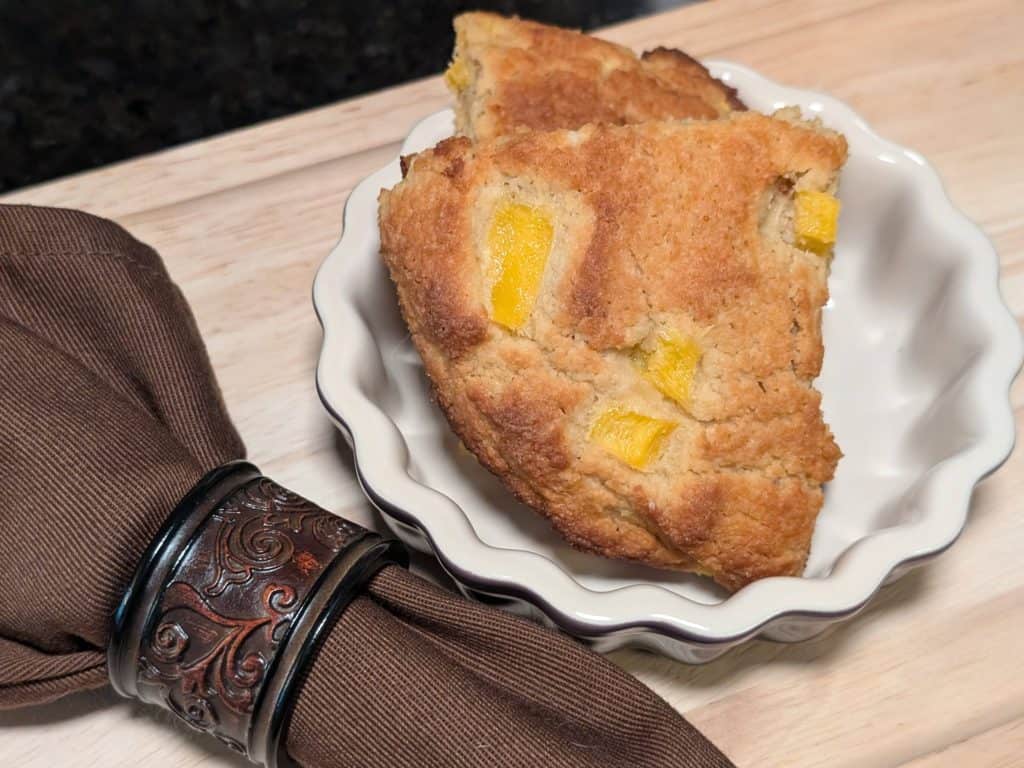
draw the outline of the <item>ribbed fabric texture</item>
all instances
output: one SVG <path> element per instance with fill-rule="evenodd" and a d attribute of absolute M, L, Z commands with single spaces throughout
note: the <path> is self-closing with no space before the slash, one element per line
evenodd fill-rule
<path fill-rule="evenodd" d="M 369 585 L 369 597 L 356 601 L 345 612 L 323 646 L 298 699 L 289 735 L 289 752 L 305 766 L 475 768 L 634 766 L 721 768 L 733 765 L 708 740 L 639 682 L 567 636 L 551 632 L 518 617 L 458 598 L 393 565 L 383 570 Z"/>
<path fill-rule="evenodd" d="M 156 253 L 111 223 L 74 211 L 0 206 L 0 474 L 4 489 L 0 504 L 0 708 L 45 701 L 79 689 L 102 686 L 106 681 L 104 653 L 112 613 L 145 547 L 175 504 L 207 469 L 244 454 L 244 448 L 227 416 L 191 312 Z"/>
<path fill-rule="evenodd" d="M 5 485 L 0 501 L 0 709 L 36 704 L 107 683 L 104 653 L 112 613 L 145 547 L 176 503 L 207 470 L 244 455 L 244 447 L 228 418 L 190 310 L 156 254 L 113 224 L 78 212 L 0 205 L 0 477 Z M 524 766 L 685 766 L 721 768 L 732 764 L 652 692 L 573 640 L 507 614 L 460 599 L 392 566 L 382 571 L 337 620 L 301 686 L 288 742 L 289 753 L 308 768 Z"/>

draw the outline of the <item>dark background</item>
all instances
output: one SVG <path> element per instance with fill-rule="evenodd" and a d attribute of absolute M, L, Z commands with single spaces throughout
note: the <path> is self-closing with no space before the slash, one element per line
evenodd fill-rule
<path fill-rule="evenodd" d="M 295 0 L 0 0 L 0 191 L 9 190 L 309 108 L 443 70 L 452 46 L 451 16 L 463 10 L 488 9 L 572 27 L 591 28 L 678 5 L 687 0 L 478 0 L 474 2 Z"/>

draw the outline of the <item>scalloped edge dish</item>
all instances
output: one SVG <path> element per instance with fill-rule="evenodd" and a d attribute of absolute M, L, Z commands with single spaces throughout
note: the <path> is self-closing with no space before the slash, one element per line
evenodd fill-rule
<path fill-rule="evenodd" d="M 852 149 L 899 167 L 913 182 L 915 201 L 941 216 L 963 257 L 959 277 L 977 314 L 974 330 L 985 343 L 966 374 L 964 388 L 972 402 L 974 443 L 930 467 L 920 514 L 911 522 L 870 533 L 848 548 L 827 576 L 812 578 L 771 577 L 752 584 L 714 605 L 696 601 L 657 585 L 640 582 L 602 592 L 586 588 L 551 558 L 536 552 L 495 547 L 480 540 L 464 511 L 450 498 L 410 475 L 408 446 L 397 425 L 379 405 L 363 372 L 371 364 L 379 364 L 379 350 L 352 288 L 361 259 L 349 256 L 375 246 L 378 191 L 400 179 L 397 159 L 356 186 L 345 205 L 344 234 L 318 271 L 313 289 L 314 305 L 325 334 L 317 371 L 317 388 L 323 403 L 352 446 L 357 476 L 366 494 L 398 536 L 416 549 L 432 552 L 467 595 L 525 613 L 584 639 L 603 652 L 627 645 L 646 647 L 687 662 L 706 662 L 754 635 L 782 641 L 802 641 L 860 610 L 882 586 L 952 545 L 965 525 L 974 485 L 1008 458 L 1016 436 L 1008 391 L 1022 361 L 1021 335 L 998 290 L 998 256 L 982 231 L 951 204 L 935 171 L 917 154 L 880 137 L 848 106 L 829 96 L 779 85 L 742 66 L 723 61 L 705 62 L 714 75 L 738 89 L 742 98 L 764 110 L 794 103 L 847 135 Z M 402 154 L 419 149 L 415 138 L 424 126 L 452 120 L 449 109 L 426 118 L 411 133 Z"/>

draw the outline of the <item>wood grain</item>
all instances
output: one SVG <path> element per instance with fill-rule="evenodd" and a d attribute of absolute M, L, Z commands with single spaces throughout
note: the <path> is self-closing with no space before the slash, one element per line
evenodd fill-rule
<path fill-rule="evenodd" d="M 2 201 L 71 206 L 114 218 L 160 251 L 194 307 L 231 410 L 255 461 L 281 482 L 359 521 L 373 522 L 352 475 L 347 451 L 328 422 L 312 387 L 320 335 L 308 298 L 314 270 L 340 234 L 342 205 L 355 182 L 391 158 L 412 123 L 447 102 L 439 78 L 432 78 L 9 195 Z M 1024 619 L 1024 517 L 1017 512 L 1024 493 L 1024 465 L 1019 451 L 975 493 L 971 521 L 959 543 L 947 554 L 884 591 L 868 612 L 813 641 L 795 647 L 755 641 L 704 667 L 691 667 L 637 652 L 618 652 L 612 657 L 685 713 L 741 766 L 903 766 L 910 768 L 1024 765 L 1024 659 L 1018 650 Z M 851 104 L 884 135 L 923 152 L 940 171 L 955 202 L 984 227 L 1002 255 L 1004 296 L 1019 319 L 1024 313 L 1024 57 L 1024 6 L 1015 0 L 960 0 L 938 3 L 847 0 L 825 3 L 741 0 L 703 4 L 608 29 L 606 37 L 640 48 L 675 45 L 701 57 L 734 59 L 782 82 L 828 91 Z M 95 692 L 37 709 L 0 716 L 0 764 L 16 766 L 239 766 L 233 755 L 190 735 L 168 739 L 166 717 Z M 1024 386 L 1019 380 L 1011 392 L 1020 426 Z"/>

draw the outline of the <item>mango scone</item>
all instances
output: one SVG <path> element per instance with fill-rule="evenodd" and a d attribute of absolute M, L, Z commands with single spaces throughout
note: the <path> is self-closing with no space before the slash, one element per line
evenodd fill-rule
<path fill-rule="evenodd" d="M 444 77 L 456 96 L 457 132 L 479 141 L 522 129 L 535 130 L 576 129 L 590 123 L 622 124 L 676 118 L 715 119 L 743 106 L 733 89 L 712 77 L 704 66 L 681 51 L 660 48 L 646 53 L 639 59 L 627 48 L 574 31 L 483 12 L 469 12 L 455 18 L 456 42 L 452 62 Z"/>
<path fill-rule="evenodd" d="M 448 140 L 403 162 L 404 180 L 379 198 L 382 252 L 397 288 L 401 308 L 443 411 L 465 445 L 523 501 L 543 513 L 571 545 L 607 556 L 707 574 L 732 591 L 760 577 L 802 573 L 825 484 L 841 455 L 821 414 L 819 393 L 811 386 L 822 362 L 821 314 L 839 206 L 833 194 L 847 150 L 844 138 L 787 112 L 772 118 L 748 111 L 722 120 L 586 127 L 578 131 L 527 132 L 493 141 Z"/>

